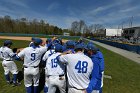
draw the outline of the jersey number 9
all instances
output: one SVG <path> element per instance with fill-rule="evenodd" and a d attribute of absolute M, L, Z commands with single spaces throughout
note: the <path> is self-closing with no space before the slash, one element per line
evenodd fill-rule
<path fill-rule="evenodd" d="M 79 70 L 78 71 L 78 73 L 87 73 L 87 69 L 88 63 L 86 61 L 80 62 L 82 61 L 77 61 L 79 62 L 75 65 L 75 69 Z"/>
<path fill-rule="evenodd" d="M 33 53 L 31 55 L 31 61 L 34 61 L 36 57 L 36 55 L 37 54 Z"/>

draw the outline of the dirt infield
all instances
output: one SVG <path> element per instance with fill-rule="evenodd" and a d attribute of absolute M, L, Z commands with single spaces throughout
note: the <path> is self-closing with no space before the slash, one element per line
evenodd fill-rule
<path fill-rule="evenodd" d="M 24 40 L 31 41 L 31 38 L 33 37 L 23 37 L 11 36 L 0 36 L 1 39 L 6 39 L 19 40 Z M 40 38 L 44 41 L 47 39 L 45 38 Z"/>
<path fill-rule="evenodd" d="M 12 36 L 0 36 L 0 39 L 7 39 L 18 40 L 22 40 L 31 41 L 31 38 L 33 37 L 24 37 Z M 45 42 L 47 38 L 40 38 Z M 66 42 L 68 40 L 64 40 L 63 38 L 62 42 Z"/>

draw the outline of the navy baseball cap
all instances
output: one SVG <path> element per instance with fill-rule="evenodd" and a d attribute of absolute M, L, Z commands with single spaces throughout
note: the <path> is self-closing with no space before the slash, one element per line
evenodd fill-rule
<path fill-rule="evenodd" d="M 37 38 L 33 37 L 32 36 L 31 40 L 35 40 Z"/>
<path fill-rule="evenodd" d="M 91 44 L 87 44 L 86 49 L 89 50 L 97 51 L 98 48 L 92 44 L 90 43 Z"/>
<path fill-rule="evenodd" d="M 11 40 L 5 40 L 4 42 L 4 46 L 6 46 L 10 44 L 11 46 L 13 44 Z"/>
<path fill-rule="evenodd" d="M 55 46 L 55 51 L 58 52 L 62 52 L 63 48 L 63 46 L 59 44 L 55 44 L 54 48 Z"/>
<path fill-rule="evenodd" d="M 75 42 L 71 40 L 69 41 L 67 41 L 66 44 L 68 46 L 75 46 Z"/>
<path fill-rule="evenodd" d="M 84 49 L 84 46 L 82 44 L 78 44 L 74 46 L 76 47 L 73 49 Z"/>
<path fill-rule="evenodd" d="M 47 40 L 49 43 L 53 40 L 51 38 L 47 38 Z"/>
<path fill-rule="evenodd" d="M 42 43 L 42 39 L 38 38 L 35 38 L 34 43 L 38 44 L 38 45 Z"/>

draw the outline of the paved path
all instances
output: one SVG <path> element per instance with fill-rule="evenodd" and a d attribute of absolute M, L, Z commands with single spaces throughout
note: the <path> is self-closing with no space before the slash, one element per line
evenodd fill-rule
<path fill-rule="evenodd" d="M 95 41 L 87 39 L 85 39 L 92 42 L 107 49 L 121 55 L 129 59 L 138 63 L 140 63 L 140 55 L 129 51 L 118 48 L 105 44 Z"/>

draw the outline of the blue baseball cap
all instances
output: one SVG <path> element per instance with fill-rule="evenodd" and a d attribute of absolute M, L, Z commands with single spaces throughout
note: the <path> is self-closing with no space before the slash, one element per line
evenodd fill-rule
<path fill-rule="evenodd" d="M 42 39 L 38 38 L 35 38 L 34 43 L 38 44 L 38 45 L 42 43 Z"/>
<path fill-rule="evenodd" d="M 4 42 L 4 46 L 11 45 L 13 44 L 11 40 L 5 40 Z"/>
<path fill-rule="evenodd" d="M 97 51 L 98 48 L 92 44 L 90 43 L 91 44 L 87 44 L 86 49 L 89 50 Z"/>
<path fill-rule="evenodd" d="M 46 41 L 50 43 L 52 40 L 51 38 L 47 38 L 47 40 Z"/>
<path fill-rule="evenodd" d="M 37 38 L 33 37 L 32 36 L 31 40 L 35 40 Z"/>
<path fill-rule="evenodd" d="M 84 49 L 84 46 L 82 44 L 78 44 L 74 46 L 76 47 L 73 49 Z"/>
<path fill-rule="evenodd" d="M 58 52 L 62 52 L 63 48 L 64 47 L 60 44 L 55 44 L 54 47 L 55 47 L 55 51 Z"/>
<path fill-rule="evenodd" d="M 68 46 L 75 46 L 75 41 L 69 40 L 71 41 L 67 41 L 66 44 Z"/>

